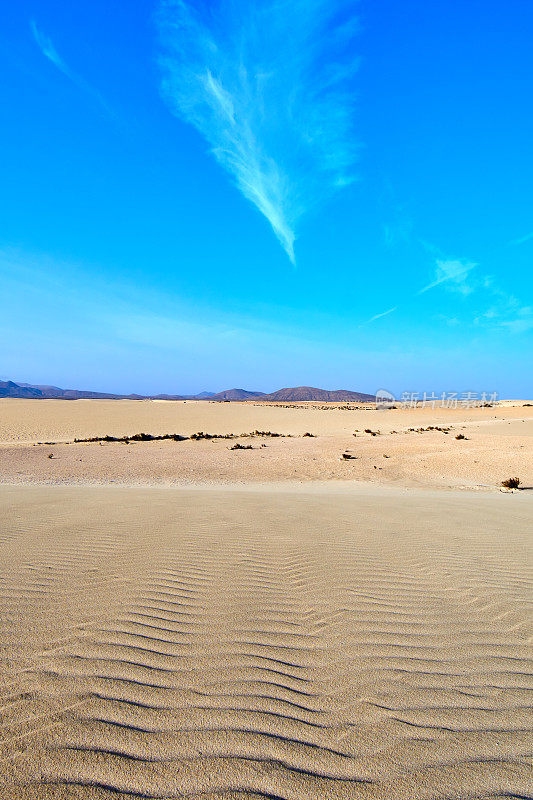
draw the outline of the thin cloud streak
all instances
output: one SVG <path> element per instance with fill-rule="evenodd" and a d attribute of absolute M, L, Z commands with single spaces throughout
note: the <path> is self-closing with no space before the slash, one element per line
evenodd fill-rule
<path fill-rule="evenodd" d="M 414 293 L 414 297 L 421 295 L 443 284 L 449 284 L 447 288 L 451 289 L 465 295 L 470 294 L 474 289 L 467 283 L 466 279 L 469 274 L 477 265 L 475 262 L 468 262 L 457 260 L 447 259 L 435 259 L 435 279 L 431 282 Z M 367 325 L 396 311 L 400 307 L 398 305 L 388 310 L 375 315 L 361 325 Z"/>
<path fill-rule="evenodd" d="M 50 38 L 40 31 L 34 20 L 30 20 L 30 25 L 35 42 L 44 56 L 64 75 L 80 89 L 92 97 L 105 111 L 110 116 L 117 120 L 117 116 L 112 108 L 108 104 L 100 92 L 88 83 L 79 75 L 69 67 L 56 50 Z"/>
<path fill-rule="evenodd" d="M 436 279 L 422 288 L 415 294 L 420 295 L 441 284 L 451 282 L 451 288 L 463 294 L 469 294 L 472 290 L 466 281 L 467 275 L 478 265 L 473 262 L 463 262 L 459 260 L 448 260 L 436 259 Z"/>
<path fill-rule="evenodd" d="M 353 15 L 353 0 L 274 0 L 217 0 L 214 4 L 189 0 L 163 0 L 157 19 L 162 45 L 162 95 L 173 113 L 196 128 L 209 145 L 214 158 L 231 175 L 238 189 L 266 217 L 290 260 L 295 263 L 294 246 L 299 221 L 311 208 L 354 180 L 353 169 L 358 150 L 353 133 L 353 94 L 350 84 L 357 67 L 352 41 L 358 27 Z"/>
<path fill-rule="evenodd" d="M 516 239 L 512 240 L 509 244 L 513 246 L 518 246 L 527 242 L 533 239 L 533 232 L 529 233 Z"/>
<path fill-rule="evenodd" d="M 395 306 L 386 311 L 377 314 L 372 317 L 365 322 L 360 325 L 359 327 L 369 324 L 373 322 L 394 312 L 398 309 L 398 306 Z"/>
<path fill-rule="evenodd" d="M 413 297 L 417 297 L 443 284 L 449 284 L 448 288 L 465 295 L 469 294 L 473 291 L 472 287 L 466 282 L 467 275 L 478 265 L 472 261 L 462 261 L 450 259 L 443 259 L 437 258 L 435 261 L 435 280 L 420 289 L 414 293 Z M 395 306 L 387 311 L 375 315 L 365 322 L 360 324 L 367 325 L 398 310 L 399 306 Z"/>

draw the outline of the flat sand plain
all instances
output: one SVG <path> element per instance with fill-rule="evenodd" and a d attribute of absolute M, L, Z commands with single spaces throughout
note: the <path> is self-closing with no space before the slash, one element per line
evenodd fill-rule
<path fill-rule="evenodd" d="M 192 798 L 199 800 L 481 800 L 532 797 L 531 539 L 533 515 L 532 416 L 528 407 L 459 410 L 355 411 L 225 404 L 0 400 L 0 696 L 0 797 L 4 800 L 110 800 L 114 798 Z M 288 438 L 71 445 L 73 437 L 151 433 L 239 433 L 259 429 L 293 435 Z M 515 473 L 522 478 L 526 491 L 500 494 L 497 482 Z M 450 433 L 408 431 L 408 427 L 451 426 Z M 253 450 L 229 451 L 234 442 L 253 444 Z M 358 458 L 340 461 L 348 447 Z"/>
<path fill-rule="evenodd" d="M 401 409 L 381 411 L 306 404 L 280 407 L 249 403 L 118 401 L 45 401 L 0 399 L 0 481 L 58 484 L 175 484 L 343 480 L 447 488 L 497 489 L 502 480 L 517 475 L 525 486 L 533 486 L 533 408 L 524 405 L 463 409 Z M 264 437 L 174 442 L 162 441 L 139 443 L 70 443 L 76 438 L 130 435 L 141 432 L 156 435 L 175 433 L 187 436 L 200 430 L 212 434 L 249 433 L 255 430 L 284 434 L 280 438 Z M 230 450 L 236 442 L 252 446 L 252 450 Z M 448 427 L 450 433 L 426 429 L 431 426 Z M 381 432 L 374 437 L 364 429 Z"/>

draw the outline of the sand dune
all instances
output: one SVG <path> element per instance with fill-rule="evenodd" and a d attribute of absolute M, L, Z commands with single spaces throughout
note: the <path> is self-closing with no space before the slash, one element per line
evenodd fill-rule
<path fill-rule="evenodd" d="M 4 798 L 229 798 L 311 799 L 334 798 L 503 798 L 531 796 L 531 716 L 527 693 L 530 686 L 527 548 L 533 509 L 531 493 L 486 495 L 374 487 L 342 489 L 331 484 L 304 489 L 288 485 L 240 489 L 1 487 L 2 713 L 0 775 Z"/>

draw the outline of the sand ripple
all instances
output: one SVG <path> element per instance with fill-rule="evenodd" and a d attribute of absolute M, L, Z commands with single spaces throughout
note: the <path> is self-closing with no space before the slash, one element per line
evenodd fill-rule
<path fill-rule="evenodd" d="M 528 573 L 524 556 L 530 518 L 523 505 L 511 509 L 498 497 L 390 491 L 272 493 L 265 491 L 4 488 L 2 536 L 1 769 L 6 798 L 268 798 L 276 800 L 347 798 L 520 798 L 531 797 L 531 666 L 528 648 Z"/>

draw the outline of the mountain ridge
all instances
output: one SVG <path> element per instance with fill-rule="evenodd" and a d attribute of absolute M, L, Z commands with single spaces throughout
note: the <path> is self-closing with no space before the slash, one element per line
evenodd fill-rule
<path fill-rule="evenodd" d="M 344 389 L 334 390 L 327 390 L 306 386 L 283 388 L 269 394 L 261 392 L 235 388 L 216 393 L 202 392 L 196 395 L 181 395 L 165 394 L 149 395 L 131 394 L 127 395 L 86 390 L 66 389 L 49 385 L 35 385 L 27 383 L 17 383 L 7 380 L 0 382 L 0 398 L 53 399 L 73 400 L 78 399 L 144 399 L 177 401 L 190 399 L 195 400 L 229 402 L 240 402 L 250 400 L 256 400 L 270 402 L 368 402 L 376 400 L 374 395 Z"/>
<path fill-rule="evenodd" d="M 235 389 L 225 390 L 216 394 L 212 395 L 211 400 L 238 401 L 251 400 L 265 397 L 265 393 L 257 391 L 256 392 L 243 389 L 233 388 Z"/>
<path fill-rule="evenodd" d="M 263 396 L 259 399 L 270 401 L 293 402 L 315 401 L 313 402 L 343 402 L 347 401 L 360 402 L 375 401 L 375 395 L 343 389 L 333 390 L 327 390 L 306 386 L 283 388 L 275 392 Z"/>

